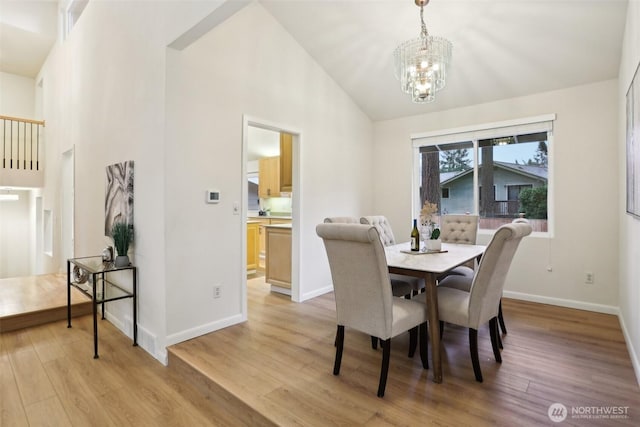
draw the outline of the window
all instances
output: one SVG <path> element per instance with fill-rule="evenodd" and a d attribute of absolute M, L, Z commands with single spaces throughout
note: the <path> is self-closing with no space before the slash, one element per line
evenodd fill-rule
<path fill-rule="evenodd" d="M 79 19 L 87 4 L 89 0 L 71 0 L 68 4 L 64 21 L 66 24 L 64 30 L 64 40 L 66 38 L 73 28 Z"/>
<path fill-rule="evenodd" d="M 535 231 L 547 232 L 549 228 L 548 190 L 550 186 L 549 179 L 549 148 L 552 136 L 552 125 L 555 114 L 530 119 L 480 126 L 476 129 L 455 130 L 416 136 L 412 136 L 416 157 L 416 187 L 419 194 L 414 195 L 414 211 L 418 213 L 425 201 L 438 204 L 440 214 L 474 213 L 480 216 L 480 229 L 493 230 L 522 216 L 530 220 Z"/>

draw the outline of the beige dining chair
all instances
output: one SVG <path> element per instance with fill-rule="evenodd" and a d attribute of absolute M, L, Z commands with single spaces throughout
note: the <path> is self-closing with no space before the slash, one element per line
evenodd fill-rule
<path fill-rule="evenodd" d="M 412 284 L 403 278 L 406 276 L 393 275 L 392 273 L 391 278 L 392 295 L 399 297 L 403 297 L 406 299 L 411 299 L 413 290 Z M 360 224 L 361 220 L 355 217 L 343 216 L 337 217 L 328 217 L 324 219 L 324 223 L 353 223 Z M 410 344 L 408 353 L 409 357 L 413 357 L 417 346 L 417 337 L 418 331 L 415 329 L 410 331 Z M 373 349 L 377 349 L 378 339 L 377 337 L 371 335 L 371 344 Z M 393 234 L 389 226 L 387 231 L 385 230 L 387 234 L 391 236 L 391 240 L 394 241 Z M 393 276 L 399 276 L 400 278 L 395 277 Z"/>
<path fill-rule="evenodd" d="M 479 218 L 478 215 L 456 214 L 446 214 L 441 217 L 441 223 L 440 227 L 441 233 L 440 237 L 443 243 L 466 244 L 475 245 L 477 240 L 477 235 Z M 472 277 L 474 275 L 473 260 L 470 265 L 465 265 L 457 267 L 439 278 L 441 280 L 449 275 L 454 274 Z"/>
<path fill-rule="evenodd" d="M 469 341 L 472 363 L 475 377 L 478 382 L 483 382 L 478 356 L 477 333 L 480 326 L 488 322 L 494 355 L 497 362 L 502 362 L 499 346 L 498 335 L 498 313 L 506 276 L 509 270 L 513 257 L 523 237 L 529 235 L 532 231 L 531 225 L 524 223 L 514 223 L 501 226 L 495 233 L 488 245 L 468 289 L 468 280 L 466 276 L 451 275 L 444 279 L 437 288 L 440 325 L 441 329 L 444 322 L 455 324 L 469 328 Z"/>
<path fill-rule="evenodd" d="M 384 246 L 389 246 L 394 245 L 397 243 L 389 221 L 385 216 L 365 216 L 360 218 L 360 223 L 362 224 L 374 226 L 379 233 L 381 241 Z M 416 277 L 394 274 L 390 275 L 393 288 L 394 287 L 398 287 L 403 291 L 407 289 L 411 291 L 419 291 L 424 288 L 424 280 Z M 395 291 L 393 295 L 398 295 Z"/>
<path fill-rule="evenodd" d="M 324 223 L 346 223 L 359 224 L 360 222 L 358 218 L 357 217 L 345 216 L 339 216 L 335 217 L 328 217 L 324 218 Z"/>
<path fill-rule="evenodd" d="M 425 303 L 394 297 L 392 293 L 385 252 L 376 228 L 368 225 L 340 223 L 323 223 L 316 227 L 317 235 L 323 239 L 329 263 L 333 283 L 337 317 L 336 352 L 333 374 L 339 375 L 343 350 L 345 327 L 352 328 L 372 336 L 380 337 L 383 353 L 377 397 L 384 397 L 389 364 L 391 338 L 414 328 L 419 328 L 421 361 L 424 368 L 428 369 L 427 352 L 427 309 Z"/>
<path fill-rule="evenodd" d="M 417 277 L 403 275 L 391 273 L 390 278 L 394 296 L 403 296 L 408 300 L 425 288 L 424 280 Z M 360 223 L 374 226 L 379 233 L 381 241 L 384 246 L 389 246 L 397 244 L 389 220 L 384 216 L 378 215 L 376 216 L 365 216 L 360 218 Z M 409 357 L 413 357 L 417 346 L 416 335 L 417 331 L 412 331 L 410 335 Z M 372 348 L 377 349 L 377 340 L 372 339 Z"/>

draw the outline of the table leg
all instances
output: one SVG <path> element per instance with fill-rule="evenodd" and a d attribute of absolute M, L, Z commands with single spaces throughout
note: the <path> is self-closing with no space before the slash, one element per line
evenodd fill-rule
<path fill-rule="evenodd" d="M 94 359 L 99 358 L 98 353 L 98 337 L 97 314 L 97 303 L 96 292 L 97 288 L 96 284 L 97 280 L 95 273 L 93 276 L 93 293 L 92 297 L 93 319 L 94 341 Z"/>
<path fill-rule="evenodd" d="M 68 328 L 71 328 L 71 262 L 67 260 L 67 312 Z"/>
<path fill-rule="evenodd" d="M 133 346 L 138 346 L 137 339 L 137 270 L 135 267 L 132 271 L 133 277 Z"/>
<path fill-rule="evenodd" d="M 428 307 L 429 325 L 429 330 L 431 345 L 432 357 L 433 379 L 434 383 L 442 383 L 442 372 L 441 349 L 441 344 L 439 330 L 439 319 L 437 299 L 436 275 L 432 273 L 426 273 L 424 277 L 426 290 L 426 303 Z"/>

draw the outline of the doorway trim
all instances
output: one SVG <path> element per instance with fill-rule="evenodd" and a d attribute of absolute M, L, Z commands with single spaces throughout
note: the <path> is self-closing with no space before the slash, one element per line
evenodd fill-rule
<path fill-rule="evenodd" d="M 75 257 L 75 243 L 74 239 L 75 211 L 75 147 L 73 147 L 62 153 L 61 172 L 60 213 L 61 222 L 60 227 L 61 238 L 60 241 L 61 246 L 60 271 L 66 271 L 66 259 Z"/>
<path fill-rule="evenodd" d="M 300 228 L 302 212 L 301 207 L 301 201 L 302 197 L 300 173 L 301 143 L 302 138 L 300 130 L 295 127 L 244 114 L 242 132 L 242 177 L 246 178 L 247 172 L 248 128 L 250 126 L 278 132 L 285 132 L 293 135 L 292 154 L 292 169 L 294 194 L 292 201 L 292 270 L 291 299 L 295 302 L 300 302 L 301 289 L 299 280 L 300 274 Z M 242 311 L 246 319 L 247 307 L 247 266 L 246 259 L 247 243 L 246 226 L 248 211 L 247 207 L 248 193 L 248 187 L 242 184 L 242 208 L 241 212 L 242 230 L 241 236 L 243 260 L 241 264 L 242 285 Z M 246 179 L 242 179 L 243 184 Z"/>

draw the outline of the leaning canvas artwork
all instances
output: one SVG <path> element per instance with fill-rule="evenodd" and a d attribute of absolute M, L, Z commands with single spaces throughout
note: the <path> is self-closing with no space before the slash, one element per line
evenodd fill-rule
<path fill-rule="evenodd" d="M 114 222 L 124 222 L 133 226 L 134 165 L 133 161 L 120 162 L 106 167 L 105 209 L 105 236 L 109 236 L 112 226 Z"/>

